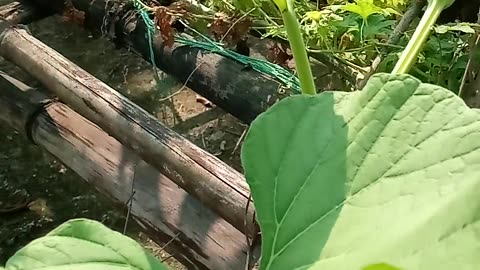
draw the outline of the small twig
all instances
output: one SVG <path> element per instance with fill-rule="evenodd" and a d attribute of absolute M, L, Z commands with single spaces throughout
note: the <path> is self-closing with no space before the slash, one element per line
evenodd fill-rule
<path fill-rule="evenodd" d="M 472 75 L 475 62 L 474 60 L 475 56 L 475 52 L 480 42 L 480 32 L 478 29 L 469 41 L 470 46 L 469 50 L 469 58 L 459 89 L 458 96 L 462 98 L 466 92 L 465 89 L 468 81 Z M 477 23 L 480 23 L 480 9 L 479 9 L 477 17 Z"/>
<path fill-rule="evenodd" d="M 410 25 L 414 19 L 420 16 L 421 12 L 427 1 L 425 0 L 414 0 L 412 4 L 405 13 L 397 25 L 387 41 L 386 44 L 391 45 L 397 44 L 401 37 L 407 30 Z M 365 76 L 359 83 L 357 86 L 358 89 L 362 89 L 366 84 L 372 75 L 375 73 L 383 59 L 384 55 L 388 53 L 388 47 L 384 46 L 374 60 L 371 66 L 369 72 Z"/>
<path fill-rule="evenodd" d="M 128 66 L 125 65 L 122 73 L 124 81 L 124 84 L 127 84 L 128 83 L 127 76 L 128 78 L 128 73 L 129 71 Z"/>
<path fill-rule="evenodd" d="M 220 43 L 221 43 L 239 22 L 245 18 L 254 11 L 256 10 L 256 7 L 251 9 L 236 20 L 228 29 L 222 37 L 220 41 Z"/>
<path fill-rule="evenodd" d="M 248 129 L 248 125 L 244 130 L 237 142 L 231 154 L 233 155 L 236 152 L 245 136 L 246 136 Z"/>
<path fill-rule="evenodd" d="M 231 130 L 226 129 L 225 132 L 229 133 L 238 137 L 242 136 L 243 132 L 241 133 L 236 132 Z"/>
<path fill-rule="evenodd" d="M 181 233 L 182 232 L 179 232 L 175 234 L 166 244 L 162 246 L 158 252 L 162 251 L 175 240 L 176 240 Z M 164 262 L 169 259 L 173 257 L 174 255 L 174 253 L 171 254 L 167 257 L 161 260 L 161 262 Z"/>
<path fill-rule="evenodd" d="M 253 245 L 253 241 L 251 241 L 250 240 L 248 232 L 249 230 L 249 221 L 247 220 L 248 214 L 248 212 L 250 205 L 252 197 L 250 193 L 249 196 L 245 210 L 244 226 L 246 242 L 247 242 L 247 252 L 245 270 L 251 270 L 252 266 L 251 268 L 252 252 L 254 247 Z M 256 237 L 255 236 L 256 232 L 254 231 L 252 236 L 252 240 Z M 255 225 L 255 220 L 253 220 L 253 224 Z"/>
<path fill-rule="evenodd" d="M 133 198 L 135 194 L 135 191 L 133 191 L 127 202 L 128 206 L 128 208 L 126 218 L 124 225 L 123 234 L 126 234 L 128 223 L 130 216 L 133 203 Z"/>
<path fill-rule="evenodd" d="M 134 166 L 134 173 L 132 181 L 131 189 L 131 193 L 129 198 L 126 203 L 128 206 L 127 214 L 124 225 L 123 234 L 126 234 L 128 224 L 131 212 L 131 208 L 132 210 L 134 196 L 136 192 L 135 190 L 136 170 L 136 166 Z"/>
<path fill-rule="evenodd" d="M 202 131 L 201 136 L 203 147 L 203 149 L 206 149 L 207 148 L 205 140 L 203 133 Z"/>
<path fill-rule="evenodd" d="M 180 89 L 171 94 L 166 97 L 159 99 L 159 102 L 162 102 L 170 99 L 177 95 L 181 92 L 183 91 L 186 86 L 186 82 Z M 188 77 L 187 82 L 189 79 Z"/>
<path fill-rule="evenodd" d="M 307 48 L 307 51 L 310 53 L 343 53 L 350 52 L 365 51 L 368 49 L 373 49 L 373 45 L 368 45 L 366 46 L 342 50 L 334 49 L 315 49 Z"/>
<path fill-rule="evenodd" d="M 23 199 L 19 202 L 10 205 L 4 206 L 0 203 L 0 215 L 16 213 L 24 210 L 27 210 L 32 202 L 29 195 L 25 192 L 26 195 L 21 198 Z"/>
<path fill-rule="evenodd" d="M 161 260 L 162 263 L 168 260 L 174 256 L 174 254 L 172 254 L 167 257 Z"/>
<path fill-rule="evenodd" d="M 162 251 L 175 240 L 177 239 L 181 232 L 179 232 L 173 236 L 172 239 L 169 240 L 166 244 L 161 247 L 159 251 Z"/>

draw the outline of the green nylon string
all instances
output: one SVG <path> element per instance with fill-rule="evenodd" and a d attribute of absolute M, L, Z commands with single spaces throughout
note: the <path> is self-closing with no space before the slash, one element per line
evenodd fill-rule
<path fill-rule="evenodd" d="M 154 21 L 150 19 L 148 12 L 145 7 L 140 0 L 132 0 L 133 4 L 135 8 L 139 13 L 142 18 L 142 19 L 146 26 L 147 30 L 147 39 L 149 46 L 149 51 L 151 64 L 153 65 L 154 77 L 157 84 L 158 85 L 160 85 L 160 79 L 158 75 L 157 70 L 154 51 L 153 46 L 153 38 L 156 29 Z"/>
<path fill-rule="evenodd" d="M 191 30 L 192 30 L 205 41 L 200 41 L 186 38 L 178 35 L 174 36 L 177 42 L 184 45 L 197 48 L 221 55 L 230 59 L 232 59 L 259 72 L 272 76 L 281 82 L 293 92 L 297 94 L 301 93 L 299 79 L 286 69 L 278 65 L 265 60 L 258 59 L 246 56 L 225 48 L 219 43 L 214 41 L 192 28 L 187 26 Z M 149 16 L 149 12 L 145 7 L 141 0 L 132 0 L 134 6 L 139 13 L 147 28 L 147 37 L 149 44 L 150 56 L 152 64 L 156 70 L 155 58 L 153 47 L 153 39 L 156 29 L 154 22 Z M 157 72 L 155 70 L 156 80 L 158 76 Z"/>

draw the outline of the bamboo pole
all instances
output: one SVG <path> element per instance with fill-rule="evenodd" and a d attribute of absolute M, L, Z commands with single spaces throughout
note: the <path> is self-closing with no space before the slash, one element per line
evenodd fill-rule
<path fill-rule="evenodd" d="M 254 211 L 249 202 L 249 189 L 243 175 L 231 168 L 216 157 L 201 149 L 178 134 L 164 126 L 154 117 L 106 84 L 91 75 L 29 34 L 26 30 L 19 27 L 10 27 L 3 31 L 0 40 L 0 55 L 19 66 L 39 81 L 49 90 L 75 110 L 100 127 L 123 144 L 132 149 L 143 159 L 219 215 L 239 230 L 245 233 L 245 220 L 253 220 Z M 254 231 L 254 226 L 246 232 L 249 234 Z"/>
<path fill-rule="evenodd" d="M 48 98 L 38 91 L 0 72 L 0 120 L 26 135 L 36 144 L 50 152 L 89 183 L 124 207 L 131 198 L 133 203 L 131 214 L 146 232 L 148 236 L 161 245 L 174 240 L 165 248 L 190 269 L 222 269 L 243 270 L 246 259 L 247 246 L 244 235 L 162 174 L 142 160 L 136 154 L 92 123 L 62 103 Z M 132 197 L 132 186 L 134 190 Z"/>

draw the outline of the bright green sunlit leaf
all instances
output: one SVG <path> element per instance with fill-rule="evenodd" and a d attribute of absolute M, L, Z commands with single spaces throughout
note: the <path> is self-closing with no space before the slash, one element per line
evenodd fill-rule
<path fill-rule="evenodd" d="M 279 102 L 253 122 L 243 147 L 242 158 L 247 180 L 250 186 L 262 232 L 262 270 L 360 270 L 369 265 L 383 263 L 405 270 L 474 270 L 480 265 L 480 196 L 480 114 L 477 110 L 469 109 L 461 99 L 446 89 L 423 83 L 409 75 L 376 74 L 363 90 L 351 93 L 339 92 L 326 92 L 312 96 L 300 95 L 287 98 Z"/>
<path fill-rule="evenodd" d="M 77 219 L 65 223 L 44 237 L 35 240 L 19 251 L 11 258 L 7 262 L 5 270 L 167 270 L 161 263 L 148 253 L 137 243 L 133 240 L 119 233 L 109 229 L 99 222 L 81 219 Z"/>

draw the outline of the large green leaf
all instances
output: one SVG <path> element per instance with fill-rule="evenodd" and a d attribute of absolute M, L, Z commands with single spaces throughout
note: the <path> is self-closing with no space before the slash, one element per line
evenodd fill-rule
<path fill-rule="evenodd" d="M 327 92 L 314 96 L 299 95 L 287 98 L 279 102 L 253 122 L 243 147 L 242 158 L 247 180 L 250 185 L 262 232 L 262 256 L 261 269 L 278 270 L 286 269 L 361 270 L 373 265 L 409 270 L 474 270 L 480 265 L 480 181 L 480 115 L 478 111 L 467 108 L 463 101 L 450 91 L 433 85 L 423 84 L 412 76 L 381 74 L 372 77 L 363 91 L 351 93 Z"/>
<path fill-rule="evenodd" d="M 133 240 L 117 232 L 110 230 L 99 222 L 82 219 L 76 219 L 65 223 L 44 237 L 35 240 L 19 251 L 11 258 L 7 262 L 5 270 L 124 270 L 162 270 L 166 269 L 163 265 L 152 256 L 147 253 L 140 245 Z"/>

